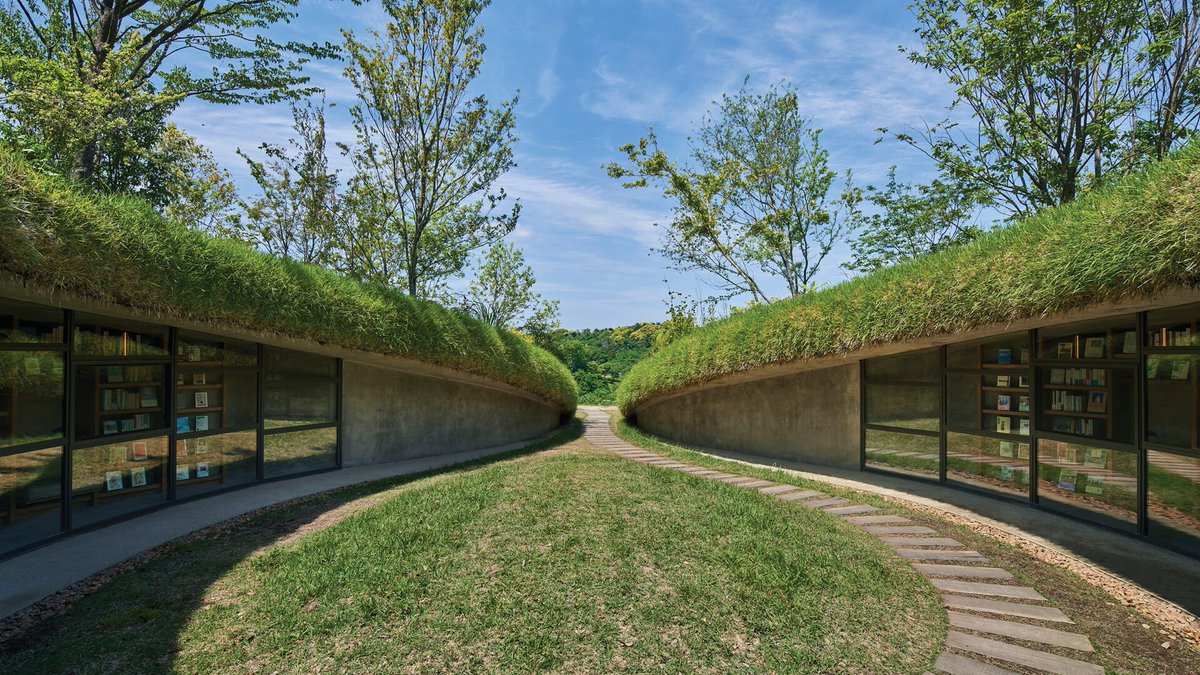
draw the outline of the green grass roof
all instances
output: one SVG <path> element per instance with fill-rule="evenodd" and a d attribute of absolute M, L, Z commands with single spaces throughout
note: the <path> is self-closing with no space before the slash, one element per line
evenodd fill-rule
<path fill-rule="evenodd" d="M 0 269 L 43 289 L 58 290 L 162 317 L 198 322 L 219 329 L 244 329 L 407 358 L 509 384 L 541 396 L 569 411 L 575 408 L 578 388 L 567 368 L 553 356 L 513 334 L 390 289 L 362 284 L 318 267 L 277 259 L 238 243 L 219 240 L 161 217 L 148 204 L 132 198 L 93 195 L 62 179 L 42 175 L 7 152 L 0 152 Z"/>
<path fill-rule="evenodd" d="M 617 403 L 627 415 L 645 401 L 722 377 L 768 366 L 849 353 L 868 346 L 956 333 L 975 327 L 1040 317 L 1090 305 L 1122 301 L 1200 282 L 1200 143 L 1192 143 L 1166 160 L 1105 189 L 1013 225 L 994 230 L 972 244 L 926 256 L 804 296 L 762 307 L 699 329 L 634 365 L 617 391 Z"/>

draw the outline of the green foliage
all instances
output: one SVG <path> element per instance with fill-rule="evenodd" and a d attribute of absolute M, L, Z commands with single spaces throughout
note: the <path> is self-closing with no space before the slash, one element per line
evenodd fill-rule
<path fill-rule="evenodd" d="M 335 242 L 344 240 L 339 231 L 346 226 L 340 215 L 337 173 L 329 168 L 326 147 L 325 103 L 292 106 L 294 136 L 288 141 L 292 149 L 265 143 L 259 147 L 267 159 L 258 162 L 240 149 L 238 153 L 246 162 L 260 194 L 248 202 L 241 202 L 246 221 L 239 220 L 228 234 L 279 257 L 328 266 L 335 262 L 333 252 Z"/>
<path fill-rule="evenodd" d="M 631 415 L 639 404 L 657 396 L 732 374 L 796 361 L 845 354 L 867 346 L 955 333 L 975 327 L 1042 317 L 1085 306 L 1143 297 L 1168 288 L 1200 284 L 1200 143 L 1192 143 L 1168 158 L 1085 198 L 984 235 L 972 243 L 917 258 L 815 293 L 752 310 L 694 331 L 635 366 L 622 382 L 616 399 L 624 412 Z"/>
<path fill-rule="evenodd" d="M 0 9 L 0 112 L 12 123 L 6 135 L 24 148 L 35 150 L 44 160 L 98 188 L 102 165 L 124 165 L 152 147 L 170 112 L 185 99 L 195 97 L 212 103 L 275 102 L 311 93 L 300 67 L 310 58 L 329 58 L 337 53 L 333 46 L 274 41 L 264 34 L 270 28 L 293 19 L 298 0 L 162 0 L 130 2 L 79 0 L 18 0 Z M 179 54 L 204 54 L 191 64 Z M 106 187 L 124 189 L 125 184 L 113 181 Z"/>
<path fill-rule="evenodd" d="M 548 332 L 549 343 L 546 347 L 566 364 L 579 386 L 581 405 L 612 405 L 617 387 L 622 377 L 631 369 L 633 365 L 652 351 L 660 333 L 660 324 L 644 323 L 625 327 L 571 331 L 561 329 Z"/>
<path fill-rule="evenodd" d="M 461 308 L 473 317 L 501 328 L 518 328 L 527 333 L 547 333 L 558 326 L 558 301 L 544 301 L 541 296 L 533 291 L 536 281 L 532 268 L 526 263 L 522 250 L 511 244 L 497 243 L 487 251 L 467 291 L 460 299 Z"/>
<path fill-rule="evenodd" d="M 126 307 L 168 320 L 173 318 L 210 324 L 214 330 L 234 328 L 277 334 L 402 357 L 486 377 L 537 393 L 567 410 L 574 408 L 578 391 L 568 371 L 557 359 L 515 335 L 388 288 L 359 283 L 323 269 L 269 256 L 239 243 L 211 238 L 196 230 L 161 218 L 147 203 L 124 197 L 95 195 L 60 178 L 46 176 L 9 153 L 0 153 L 0 269 L 27 283 L 49 290 L 64 290 L 95 301 Z"/>
<path fill-rule="evenodd" d="M 933 159 L 944 175 L 987 187 L 994 194 L 997 206 L 1013 218 L 1028 216 L 1043 208 L 1066 203 L 1167 153 L 1195 131 L 1200 117 L 1200 6 L 1179 0 L 1114 0 L 1107 2 L 1043 0 L 920 0 L 913 5 L 921 47 L 908 53 L 911 60 L 945 76 L 957 95 L 950 108 L 968 111 L 972 119 L 964 124 L 947 118 L 915 133 L 900 133 L 895 136 L 919 149 Z"/>
<path fill-rule="evenodd" d="M 927 184 L 917 185 L 898 183 L 894 165 L 889 171 L 889 181 L 883 189 L 867 188 L 867 200 L 881 209 L 869 217 L 859 236 L 851 244 L 853 259 L 844 265 L 847 269 L 863 272 L 874 271 L 928 253 L 971 241 L 982 233 L 972 220 L 987 197 L 982 191 L 961 183 L 950 183 L 937 179 Z"/>
<path fill-rule="evenodd" d="M 855 225 L 861 195 L 847 170 L 841 191 L 830 194 L 838 174 L 828 166 L 828 152 L 820 145 L 821 130 L 813 128 L 801 114 L 797 88 L 787 84 L 773 86 L 760 95 L 749 89 L 748 79 L 736 94 L 724 95 L 716 112 L 708 114 L 692 136 L 691 168 L 675 163 L 659 147 L 652 128 L 647 138 L 621 148 L 628 164 L 612 163 L 606 167 L 610 177 L 624 181 L 624 187 L 638 189 L 653 185 L 661 189 L 665 197 L 675 202 L 674 219 L 663 228 L 661 252 L 678 271 L 701 271 L 718 292 L 718 300 L 749 294 L 753 302 L 770 302 L 759 279 L 764 275 L 783 279 L 792 298 L 809 291 L 822 262 Z"/>
<path fill-rule="evenodd" d="M 391 19 L 383 32 L 368 31 L 370 42 L 363 42 L 350 32 L 344 32 L 349 63 L 344 76 L 355 87 L 359 102 L 350 109 L 356 132 L 354 147 L 344 147 L 355 167 L 349 213 L 357 241 L 346 263 L 356 277 L 407 288 L 411 296 L 434 297 L 444 279 L 461 274 L 472 251 L 498 241 L 514 229 L 519 215 L 519 202 L 507 214 L 498 210 L 507 196 L 494 183 L 516 163 L 513 157 L 516 97 L 493 108 L 485 96 L 468 96 L 468 90 L 479 73 L 485 48 L 477 21 L 488 0 L 390 0 L 383 3 Z"/>

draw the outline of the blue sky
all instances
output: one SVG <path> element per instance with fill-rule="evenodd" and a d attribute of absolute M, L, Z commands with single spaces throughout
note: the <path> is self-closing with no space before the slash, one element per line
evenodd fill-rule
<path fill-rule="evenodd" d="M 620 158 L 617 147 L 638 140 L 652 124 L 667 151 L 683 158 L 689 132 L 722 93 L 736 91 L 745 75 L 758 87 L 786 79 L 800 87 L 804 113 L 824 131 L 833 169 L 853 169 L 860 184 L 883 182 L 888 166 L 897 164 L 903 180 L 929 179 L 930 166 L 918 152 L 894 142 L 875 144 L 877 127 L 908 128 L 943 117 L 952 92 L 940 77 L 910 63 L 897 47 L 914 44 L 913 19 L 899 0 L 842 2 L 746 2 L 727 0 L 496 0 L 482 16 L 488 48 L 478 89 L 498 101 L 519 90 L 517 166 L 502 183 L 524 206 L 513 240 L 523 248 L 536 273 L 539 293 L 561 302 L 562 324 L 569 328 L 594 328 L 662 320 L 668 280 L 672 289 L 703 295 L 710 290 L 694 275 L 666 271 L 666 262 L 651 252 L 658 239 L 654 223 L 668 220 L 671 205 L 651 190 L 627 191 L 606 176 L 602 165 Z M 290 117 L 286 106 L 229 108 L 189 101 L 176 114 L 177 123 L 206 144 L 246 190 L 249 178 L 235 148 L 251 149 L 263 142 L 284 143 L 290 134 Z M 298 21 L 276 29 L 280 37 L 340 42 L 339 26 L 361 33 L 387 21 L 378 5 L 357 7 L 348 2 L 304 0 Z M 344 111 L 354 98 L 337 62 L 311 63 L 308 72 L 335 108 L 330 118 L 330 137 L 348 141 L 353 134 Z M 827 259 L 817 280 L 828 285 L 846 279 L 844 245 Z"/>

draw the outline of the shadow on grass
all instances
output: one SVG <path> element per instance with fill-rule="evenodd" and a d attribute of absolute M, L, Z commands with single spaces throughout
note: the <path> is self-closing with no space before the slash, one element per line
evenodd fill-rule
<path fill-rule="evenodd" d="M 87 673 L 171 672 L 183 630 L 206 605 L 211 586 L 241 563 L 280 542 L 303 536 L 331 513 L 354 502 L 428 477 L 465 472 L 563 445 L 582 437 L 583 426 L 577 418 L 551 437 L 519 449 L 444 468 L 351 486 L 291 501 L 217 525 L 162 546 L 74 602 L 65 611 L 37 623 L 0 646 L 0 673 L 80 672 Z M 126 528 L 120 536 L 137 536 Z"/>

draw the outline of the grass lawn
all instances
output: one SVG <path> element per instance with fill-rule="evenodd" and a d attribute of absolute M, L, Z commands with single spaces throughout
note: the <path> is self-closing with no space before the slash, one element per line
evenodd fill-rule
<path fill-rule="evenodd" d="M 578 437 L 578 428 L 540 452 L 525 453 L 438 474 L 344 490 L 261 514 L 237 525 L 175 545 L 14 641 L 0 655 L 0 672 L 426 671 L 487 672 L 922 672 L 930 668 L 946 637 L 945 614 L 932 587 L 880 542 L 846 523 L 738 488 L 634 463 L 600 451 Z"/>

